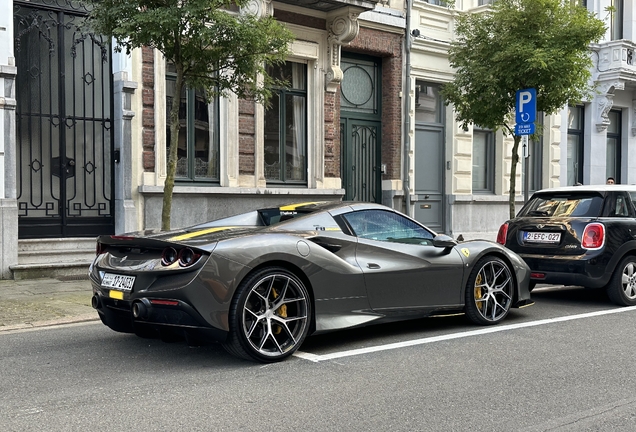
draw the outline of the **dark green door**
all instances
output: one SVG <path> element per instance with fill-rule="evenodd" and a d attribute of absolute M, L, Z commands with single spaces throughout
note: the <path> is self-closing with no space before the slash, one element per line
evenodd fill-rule
<path fill-rule="evenodd" d="M 341 141 L 341 173 L 345 192 L 344 201 L 382 202 L 381 175 L 381 146 L 380 65 L 379 60 L 373 58 L 349 55 L 343 54 L 341 65 L 343 76 L 340 95 L 341 99 L 340 135 Z"/>
<path fill-rule="evenodd" d="M 381 176 L 379 147 L 380 122 L 374 122 L 355 119 L 342 119 L 341 124 L 341 138 L 343 145 L 342 163 L 343 183 L 346 192 L 344 199 L 350 201 L 381 202 Z"/>

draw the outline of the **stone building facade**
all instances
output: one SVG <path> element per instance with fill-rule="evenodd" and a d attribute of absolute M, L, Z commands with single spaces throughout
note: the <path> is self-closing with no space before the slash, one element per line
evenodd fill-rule
<path fill-rule="evenodd" d="M 11 0 L 0 5 L 4 17 L 0 23 L 0 117 L 0 228 L 0 278 L 15 277 L 20 268 L 31 265 L 24 257 L 46 254 L 41 249 L 63 248 L 65 252 L 91 244 L 97 234 L 120 233 L 159 227 L 168 147 L 166 104 L 174 97 L 181 98 L 183 111 L 177 179 L 173 195 L 172 229 L 260 207 L 292 202 L 350 199 L 381 202 L 396 195 L 382 189 L 400 184 L 402 107 L 401 98 L 405 18 L 402 1 L 332 0 L 313 2 L 254 0 L 241 12 L 274 17 L 283 23 L 296 35 L 287 64 L 270 72 L 282 74 L 292 82 L 292 89 L 278 89 L 274 109 L 234 97 L 218 98 L 209 103 L 194 88 L 174 96 L 171 69 L 159 52 L 145 47 L 129 54 L 114 52 L 103 39 L 82 34 L 79 25 L 88 12 L 80 2 L 68 0 Z M 55 268 L 87 263 L 69 263 L 54 251 L 39 264 L 54 276 Z"/>
<path fill-rule="evenodd" d="M 438 178 L 439 188 L 427 191 L 423 196 L 436 194 L 442 202 L 437 217 L 443 220 L 443 230 L 455 236 L 462 234 L 464 238 L 485 238 L 494 240 L 499 227 L 508 217 L 508 196 L 512 147 L 512 139 L 499 132 L 481 130 L 473 126 L 463 129 L 455 122 L 452 107 L 444 107 L 436 93 L 440 85 L 453 79 L 453 73 L 449 66 L 447 51 L 454 32 L 454 16 L 463 13 L 478 13 L 489 7 L 491 0 L 464 0 L 456 2 L 454 10 L 443 6 L 439 0 L 412 0 L 410 30 L 416 30 L 417 37 L 413 37 L 411 59 L 411 125 L 408 133 L 413 144 L 407 154 L 410 184 L 418 186 L 417 172 L 428 159 L 417 155 L 430 149 L 430 138 L 441 135 L 437 144 L 442 155 L 436 158 L 436 166 L 444 166 Z M 620 183 L 635 183 L 636 161 L 633 148 L 636 144 L 636 97 L 636 71 L 633 58 L 636 36 L 636 4 L 627 0 L 580 0 L 580 4 L 586 7 L 607 24 L 607 33 L 599 43 L 591 46 L 591 54 L 594 62 L 591 85 L 597 85 L 597 95 L 575 107 L 567 107 L 552 115 L 540 115 L 543 127 L 542 138 L 528 144 L 527 158 L 522 158 L 516 172 L 517 205 L 523 205 L 525 196 L 535 190 L 576 184 L 603 184 L 610 175 Z M 422 204 L 416 189 L 415 213 Z M 606 12 L 607 6 L 615 6 L 616 13 Z M 427 178 L 426 185 L 436 183 Z"/>

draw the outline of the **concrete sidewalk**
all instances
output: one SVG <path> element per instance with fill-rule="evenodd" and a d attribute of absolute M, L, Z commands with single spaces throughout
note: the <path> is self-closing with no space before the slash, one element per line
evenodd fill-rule
<path fill-rule="evenodd" d="M 52 279 L 10 280 L 0 280 L 0 332 L 26 328 L 42 327 L 77 322 L 99 320 L 98 314 L 90 305 L 92 293 L 90 281 L 86 277 L 79 280 L 75 278 L 67 278 L 72 280 Z"/>

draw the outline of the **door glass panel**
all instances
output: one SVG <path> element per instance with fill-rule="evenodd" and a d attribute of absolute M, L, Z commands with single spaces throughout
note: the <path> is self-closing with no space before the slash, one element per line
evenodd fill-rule
<path fill-rule="evenodd" d="M 343 79 L 341 85 L 341 109 L 343 110 L 361 113 L 374 114 L 378 114 L 378 65 L 374 62 L 359 60 L 354 63 L 342 60 L 341 65 L 343 72 Z"/>
<path fill-rule="evenodd" d="M 579 150 L 579 137 L 575 135 L 568 135 L 567 140 L 567 185 L 575 185 L 578 181 L 578 172 Z"/>
<path fill-rule="evenodd" d="M 415 89 L 415 122 L 438 123 L 442 123 L 442 100 L 439 91 L 439 86 L 419 80 L 417 79 Z"/>

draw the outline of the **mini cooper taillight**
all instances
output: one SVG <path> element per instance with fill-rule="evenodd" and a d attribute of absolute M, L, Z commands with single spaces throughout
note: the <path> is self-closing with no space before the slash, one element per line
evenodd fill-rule
<path fill-rule="evenodd" d="M 590 223 L 585 227 L 582 238 L 581 246 L 586 249 L 599 249 L 603 247 L 605 239 L 605 228 L 603 224 L 597 223 Z"/>
<path fill-rule="evenodd" d="M 164 250 L 162 254 L 162 265 L 167 266 L 168 266 L 172 264 L 177 261 L 178 257 L 178 253 L 173 247 L 169 247 L 165 249 Z"/>
<path fill-rule="evenodd" d="M 507 221 L 506 223 L 502 224 L 499 229 L 496 240 L 497 243 L 504 245 L 506 244 L 507 234 L 509 225 Z"/>
<path fill-rule="evenodd" d="M 198 260 L 201 255 L 195 252 L 189 248 L 185 248 L 180 250 L 179 255 L 179 262 L 180 266 L 185 267 L 189 266 L 193 264 Z"/>

